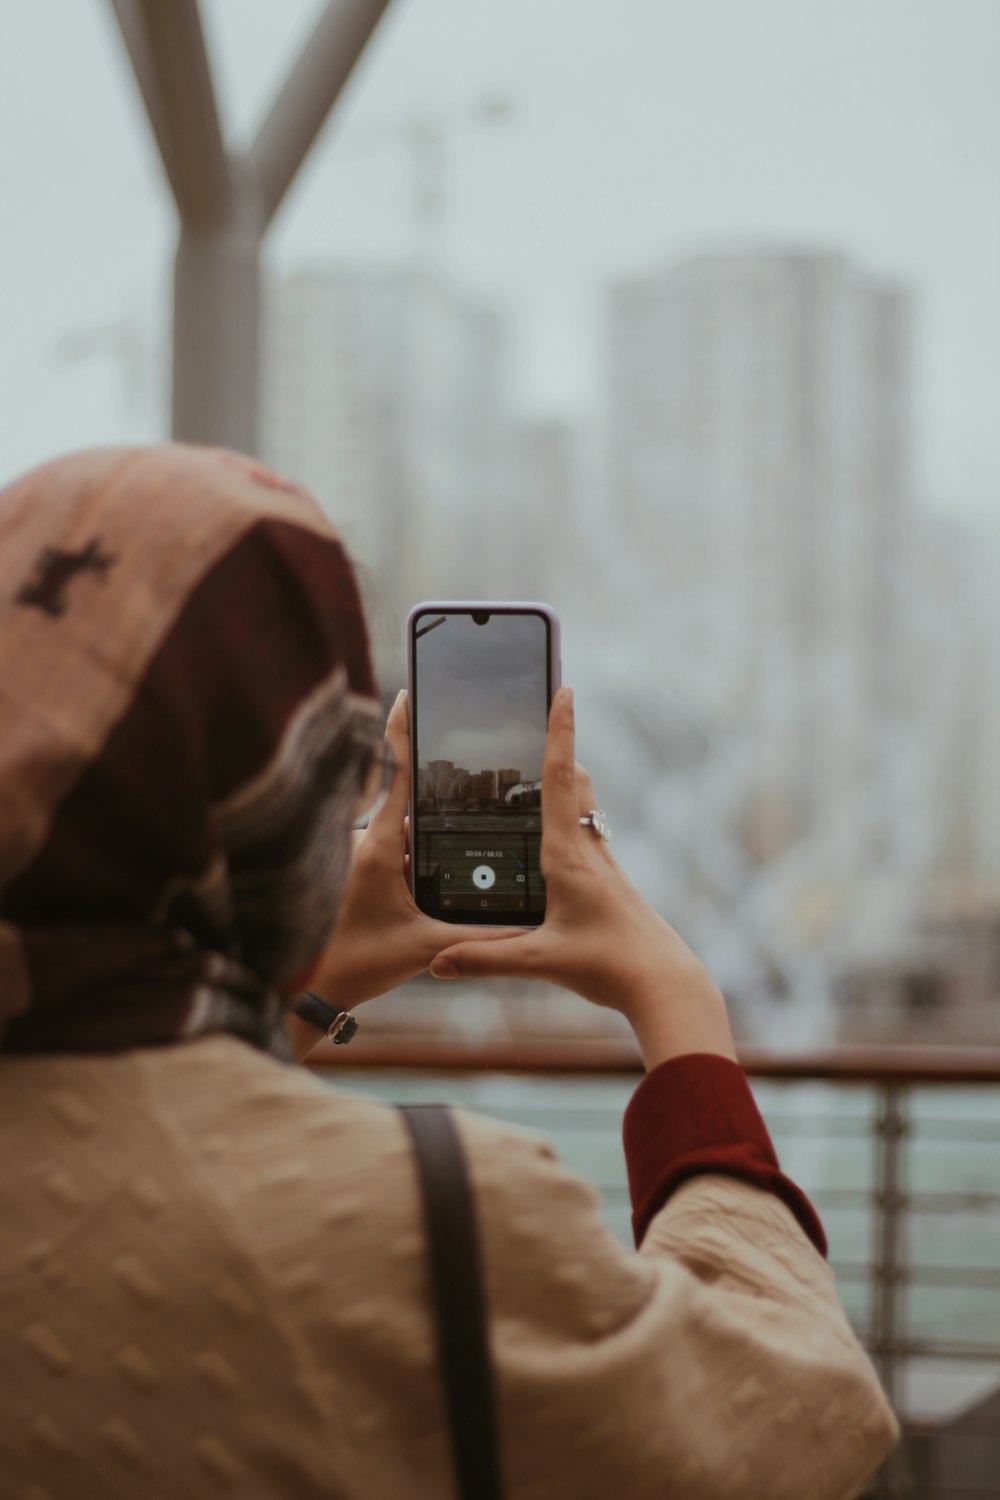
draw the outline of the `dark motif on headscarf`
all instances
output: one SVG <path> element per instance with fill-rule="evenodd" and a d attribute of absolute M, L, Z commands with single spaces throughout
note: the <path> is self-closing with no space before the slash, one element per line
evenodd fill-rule
<path fill-rule="evenodd" d="M 103 579 L 117 560 L 112 554 L 101 552 L 100 539 L 95 537 L 84 548 L 74 552 L 48 547 L 43 548 L 35 562 L 32 578 L 22 586 L 15 599 L 18 603 L 35 606 L 52 616 L 62 615 L 66 608 L 66 589 L 72 579 L 82 572 L 93 572 Z"/>

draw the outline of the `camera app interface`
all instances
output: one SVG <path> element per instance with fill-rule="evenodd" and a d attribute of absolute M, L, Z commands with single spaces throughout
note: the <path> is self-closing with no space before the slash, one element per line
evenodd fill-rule
<path fill-rule="evenodd" d="M 541 774 L 548 705 L 548 621 L 539 614 L 430 613 L 417 619 L 415 652 L 417 801 L 416 808 L 416 896 L 421 909 L 471 922 L 540 921 L 544 913 L 544 889 L 539 868 L 541 821 Z"/>

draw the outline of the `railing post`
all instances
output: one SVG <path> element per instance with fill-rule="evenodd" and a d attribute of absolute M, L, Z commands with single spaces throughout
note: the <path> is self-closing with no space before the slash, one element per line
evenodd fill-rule
<path fill-rule="evenodd" d="M 908 1127 L 904 1086 L 886 1082 L 879 1088 L 875 1141 L 875 1242 L 873 1322 L 873 1344 L 876 1364 L 883 1387 L 894 1409 L 898 1399 L 901 1346 L 902 1304 L 901 1292 L 904 1276 L 901 1228 L 906 1201 L 902 1155 Z M 904 1477 L 897 1454 L 891 1456 L 879 1477 L 876 1493 L 882 1500 L 894 1500 L 906 1493 Z"/>

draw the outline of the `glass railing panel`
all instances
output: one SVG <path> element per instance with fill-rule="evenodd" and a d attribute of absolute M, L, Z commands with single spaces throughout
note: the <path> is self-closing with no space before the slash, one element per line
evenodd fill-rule
<path fill-rule="evenodd" d="M 929 1346 L 938 1347 L 943 1352 L 968 1354 L 969 1358 L 987 1356 L 1000 1360 L 1000 1281 L 994 1278 L 992 1285 L 982 1286 L 971 1283 L 960 1285 L 930 1285 L 917 1282 L 904 1286 L 902 1297 L 906 1337 L 925 1349 Z"/>
<path fill-rule="evenodd" d="M 394 1103 L 441 1101 L 470 1108 L 546 1135 L 566 1164 L 591 1180 L 600 1191 L 604 1220 L 623 1243 L 632 1245 L 629 1201 L 621 1139 L 621 1118 L 637 1081 L 631 1078 L 522 1077 L 490 1074 L 428 1076 L 407 1071 L 337 1075 L 337 1086 L 360 1090 Z M 859 1335 L 866 1337 L 871 1325 L 872 1183 L 870 1128 L 873 1109 L 869 1090 L 840 1090 L 828 1085 L 789 1086 L 756 1084 L 754 1092 L 770 1126 L 784 1170 L 814 1198 L 829 1238 L 831 1261 L 846 1310 Z"/>
<path fill-rule="evenodd" d="M 853 1328 L 868 1347 L 906 1425 L 907 1448 L 880 1474 L 874 1494 L 942 1496 L 939 1472 L 981 1439 L 968 1425 L 1000 1399 L 1000 1089 L 993 1081 L 950 1086 L 908 1081 L 905 1068 L 858 1081 L 858 1068 L 844 1083 L 754 1076 L 751 1084 L 785 1171 L 812 1199 L 825 1225 L 838 1293 Z M 550 1074 L 352 1072 L 337 1082 L 395 1102 L 441 1100 L 469 1107 L 543 1133 L 566 1162 L 598 1186 L 605 1221 L 624 1244 L 631 1244 L 630 1212 L 621 1139 L 621 1116 L 638 1081 L 637 1074 Z M 882 1189 L 895 1175 L 895 1193 L 885 1198 Z M 1000 1488 L 969 1492 L 1000 1496 Z"/>
<path fill-rule="evenodd" d="M 931 1206 L 920 1209 L 910 1208 L 904 1218 L 906 1259 L 909 1266 L 938 1271 L 953 1270 L 957 1279 L 976 1272 L 991 1274 L 996 1278 L 1000 1296 L 1000 1202 L 977 1205 L 969 1201 L 957 1200 L 950 1194 L 940 1194 L 930 1200 Z"/>

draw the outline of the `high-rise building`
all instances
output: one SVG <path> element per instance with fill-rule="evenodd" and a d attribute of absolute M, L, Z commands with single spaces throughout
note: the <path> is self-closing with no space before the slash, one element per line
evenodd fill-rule
<path fill-rule="evenodd" d="M 264 455 L 280 470 L 298 478 L 322 500 L 366 574 L 378 635 L 398 639 L 401 613 L 420 597 L 464 597 L 486 585 L 480 574 L 506 490 L 504 462 L 509 449 L 506 408 L 506 323 L 497 309 L 424 271 L 344 268 L 298 273 L 272 285 L 266 296 L 262 425 Z"/>
<path fill-rule="evenodd" d="M 745 705 L 745 722 L 754 726 L 759 777 L 784 802 L 784 826 L 801 827 L 841 806 L 859 806 L 858 785 L 877 775 L 881 729 L 898 701 L 910 476 L 911 308 L 908 292 L 836 254 L 762 250 L 703 255 L 617 284 L 608 307 L 607 388 L 610 498 L 655 605 L 665 644 L 718 686 L 721 697 Z"/>
<path fill-rule="evenodd" d="M 442 801 L 452 797 L 456 779 L 456 769 L 452 761 L 441 759 L 436 759 L 428 763 L 425 774 L 428 793 L 437 800 Z"/>
<path fill-rule="evenodd" d="M 1000 907 L 1000 779 L 996 772 L 1000 729 L 1000 606 L 995 585 L 1000 559 L 1000 538 L 984 526 L 955 515 L 925 514 L 918 529 L 918 566 L 915 579 L 920 611 L 911 636 L 909 671 L 916 708 L 911 744 L 918 749 L 914 790 L 914 859 L 923 868 L 945 877 L 982 880 Z"/>
<path fill-rule="evenodd" d="M 498 800 L 503 801 L 511 788 L 521 782 L 521 774 L 519 770 L 511 768 L 502 768 L 497 771 L 497 794 Z"/>
<path fill-rule="evenodd" d="M 498 793 L 498 783 L 496 770 L 486 769 L 470 776 L 467 783 L 467 796 L 484 804 L 496 802 Z"/>
<path fill-rule="evenodd" d="M 580 576 L 581 532 L 585 527 L 582 499 L 582 467 L 579 455 L 579 431 L 567 421 L 550 418 L 522 419 L 513 430 L 511 449 L 511 499 L 507 510 L 508 524 L 501 548 L 501 563 L 509 580 L 504 591 L 516 597 L 549 601 L 562 611 Z"/>

